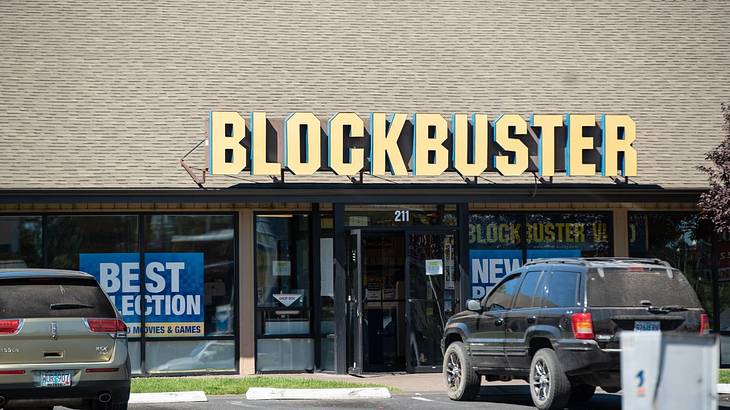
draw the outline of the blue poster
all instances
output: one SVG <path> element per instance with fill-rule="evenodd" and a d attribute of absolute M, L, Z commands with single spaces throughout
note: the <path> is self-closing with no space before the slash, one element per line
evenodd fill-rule
<path fill-rule="evenodd" d="M 518 268 L 522 265 L 522 249 L 473 249 L 469 251 L 471 286 L 471 299 L 480 299 L 486 295 L 493 286 L 497 283 L 508 273 Z"/>
<path fill-rule="evenodd" d="M 470 299 L 480 299 L 486 295 L 505 275 L 512 271 L 521 267 L 523 263 L 521 249 L 470 249 L 469 254 L 470 264 L 471 292 Z M 569 249 L 527 249 L 527 256 L 528 261 L 545 258 L 576 258 L 581 256 L 581 250 L 576 248 Z"/>
<path fill-rule="evenodd" d="M 129 327 L 131 335 L 139 335 L 141 330 L 141 312 L 145 309 L 145 333 L 150 336 L 204 336 L 204 271 L 203 252 L 176 252 L 174 253 L 148 253 L 144 254 L 145 264 L 145 295 L 143 304 L 140 292 L 140 266 L 138 253 L 83 253 L 79 255 L 79 269 L 95 276 L 101 287 L 105 291 L 121 314 Z"/>

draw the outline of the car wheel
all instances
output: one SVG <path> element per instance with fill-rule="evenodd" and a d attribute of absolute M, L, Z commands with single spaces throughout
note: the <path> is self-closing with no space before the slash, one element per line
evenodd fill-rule
<path fill-rule="evenodd" d="M 473 369 L 472 362 L 464 347 L 463 343 L 459 342 L 452 342 L 445 352 L 443 366 L 443 373 L 448 391 L 448 395 L 451 400 L 464 401 L 472 400 L 478 395 L 481 383 L 481 377 Z"/>
<path fill-rule="evenodd" d="M 591 400 L 597 387 L 589 385 L 583 384 L 575 384 L 571 386 L 571 392 L 569 402 L 569 404 L 580 404 L 585 403 Z"/>
<path fill-rule="evenodd" d="M 560 364 L 555 353 L 552 349 L 544 348 L 537 351 L 532 360 L 530 370 L 530 391 L 533 402 L 538 409 L 543 410 L 563 409 L 570 399 L 571 385 Z"/>

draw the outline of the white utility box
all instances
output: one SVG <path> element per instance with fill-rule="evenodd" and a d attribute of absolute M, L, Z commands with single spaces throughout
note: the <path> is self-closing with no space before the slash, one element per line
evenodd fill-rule
<path fill-rule="evenodd" d="M 718 403 L 717 385 L 718 381 L 719 349 L 717 338 L 713 336 L 685 335 L 669 335 L 654 331 L 645 332 L 621 332 L 621 380 L 623 393 L 622 404 L 624 409 L 633 410 L 656 410 L 717 409 Z"/>

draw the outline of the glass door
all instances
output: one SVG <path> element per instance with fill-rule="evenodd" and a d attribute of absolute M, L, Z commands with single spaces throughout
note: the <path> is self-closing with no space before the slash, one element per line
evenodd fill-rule
<path fill-rule="evenodd" d="M 453 314 L 458 303 L 456 268 L 456 236 L 454 231 L 446 232 L 409 232 L 406 240 L 407 268 L 407 305 L 406 310 L 408 327 L 407 338 L 407 371 L 420 372 L 441 371 L 442 357 L 440 344 L 446 320 Z"/>
<path fill-rule="evenodd" d="M 361 241 L 361 263 L 363 295 L 363 369 L 367 372 L 389 372 L 405 370 L 406 355 L 405 290 L 405 235 L 403 231 L 383 231 L 381 232 L 364 232 Z"/>

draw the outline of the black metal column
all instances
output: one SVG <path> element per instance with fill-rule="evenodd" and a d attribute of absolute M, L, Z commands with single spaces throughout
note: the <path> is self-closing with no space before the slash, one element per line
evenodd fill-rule
<path fill-rule="evenodd" d="M 460 298 L 461 310 L 466 309 L 466 301 L 471 298 L 471 279 L 469 269 L 471 262 L 469 259 L 469 212 L 467 203 L 458 203 L 457 208 L 458 240 L 457 239 L 458 253 L 458 266 L 460 289 L 461 293 Z"/>
<path fill-rule="evenodd" d="M 335 354 L 335 367 L 337 374 L 346 374 L 347 370 L 347 283 L 346 273 L 347 260 L 344 204 L 336 203 L 332 205 L 334 209 L 333 215 L 334 233 L 334 267 L 335 321 L 335 333 L 336 337 Z"/>
<path fill-rule="evenodd" d="M 320 248 L 321 226 L 321 216 L 319 203 L 312 204 L 311 227 L 311 248 L 312 284 L 311 288 L 313 295 L 312 299 L 313 303 L 312 321 L 313 325 L 311 330 L 314 337 L 314 357 L 315 371 L 322 368 L 321 361 L 321 311 L 322 307 L 321 288 L 321 271 Z"/>

